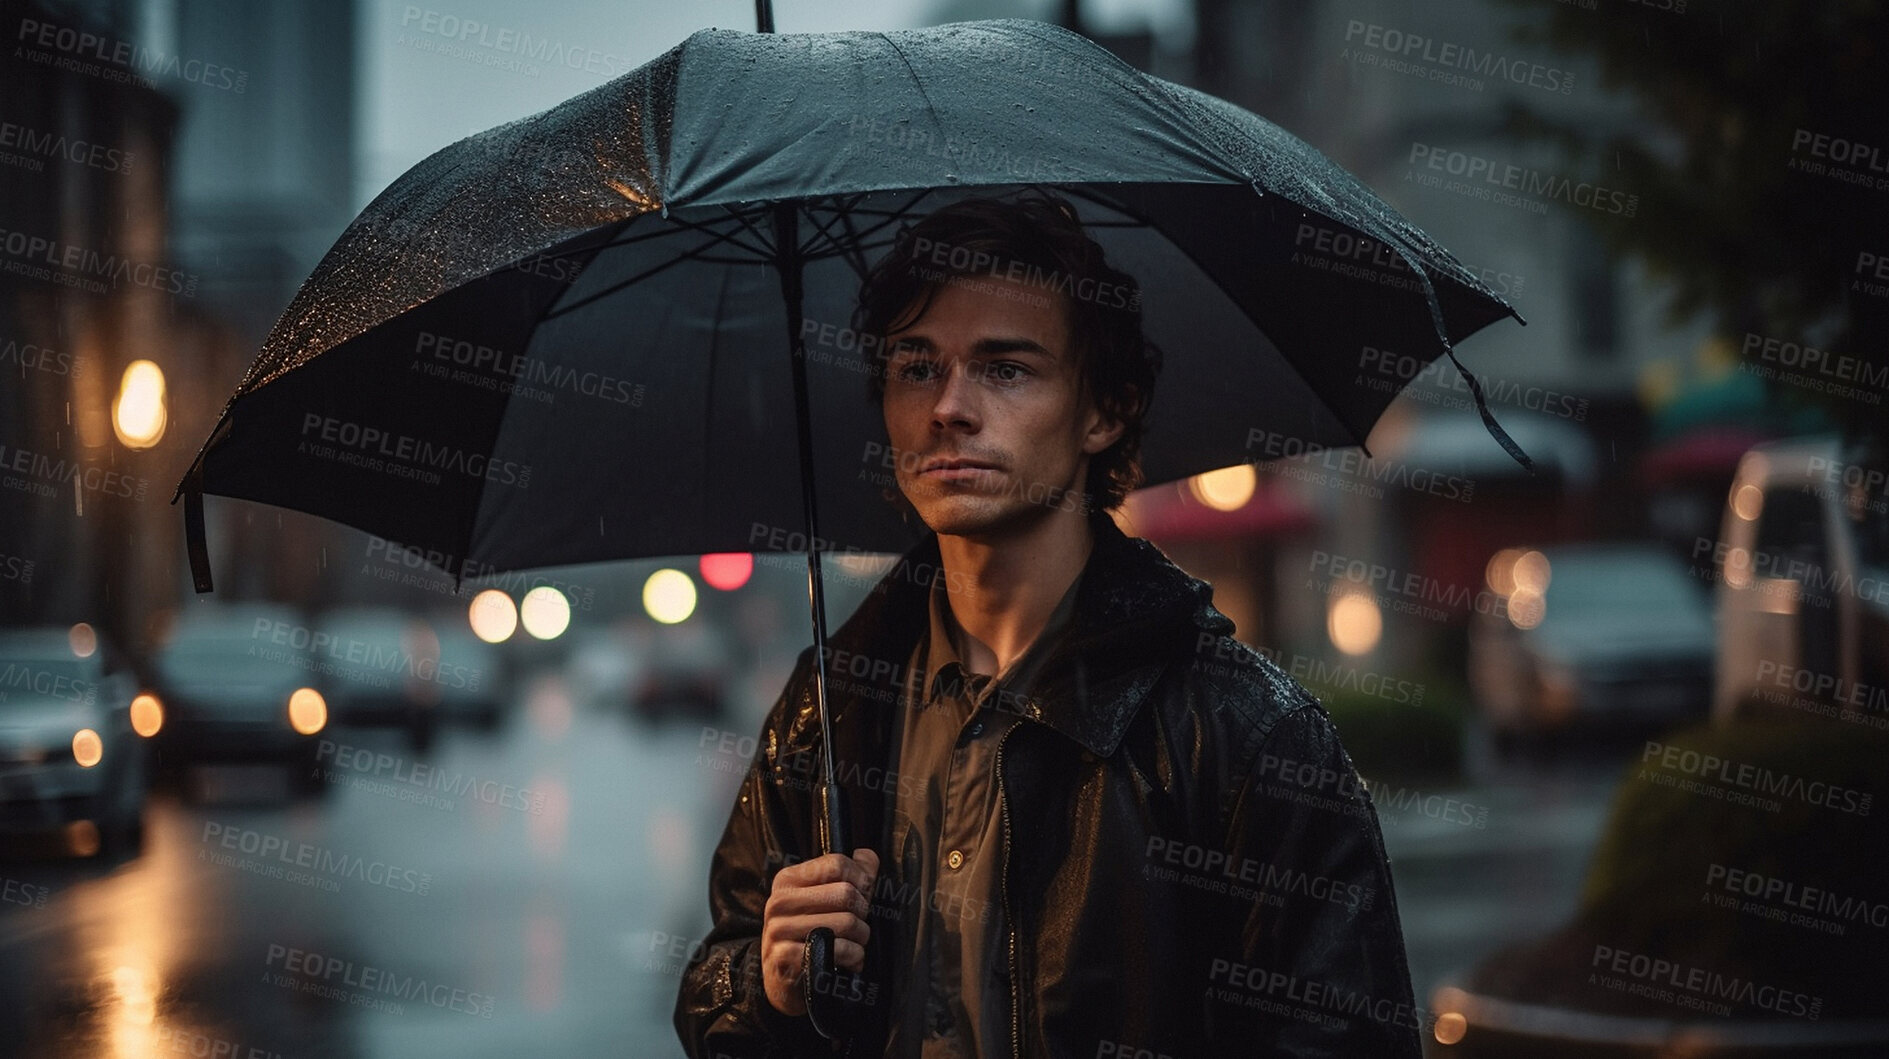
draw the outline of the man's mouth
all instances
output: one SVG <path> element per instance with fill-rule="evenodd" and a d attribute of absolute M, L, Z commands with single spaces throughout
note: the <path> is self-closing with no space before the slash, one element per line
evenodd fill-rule
<path fill-rule="evenodd" d="M 934 458 L 921 465 L 920 476 L 941 479 L 970 478 L 986 472 L 997 470 L 996 465 L 980 460 L 960 458 Z"/>

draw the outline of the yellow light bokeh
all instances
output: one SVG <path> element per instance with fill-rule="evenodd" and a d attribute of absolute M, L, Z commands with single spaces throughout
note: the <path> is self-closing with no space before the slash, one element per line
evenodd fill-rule
<path fill-rule="evenodd" d="M 74 655 L 81 658 L 90 657 L 97 649 L 97 635 L 95 630 L 89 623 L 79 622 L 70 627 L 68 634 L 69 645 Z"/>
<path fill-rule="evenodd" d="M 666 624 L 675 624 L 685 620 L 693 613 L 697 602 L 697 591 L 692 579 L 682 571 L 670 568 L 655 571 L 646 581 L 642 595 L 645 608 L 652 618 Z"/>
<path fill-rule="evenodd" d="M 471 629 L 482 640 L 489 643 L 500 643 L 510 638 L 516 630 L 518 623 L 517 608 L 508 594 L 498 589 L 487 589 L 475 596 L 468 607 L 468 617 Z"/>
<path fill-rule="evenodd" d="M 83 767 L 89 768 L 97 765 L 102 759 L 102 740 L 97 732 L 89 728 L 84 728 L 75 733 L 72 740 L 72 749 L 75 760 Z"/>
<path fill-rule="evenodd" d="M 1731 506 L 1735 515 L 1744 521 L 1755 521 L 1761 516 L 1763 505 L 1763 491 L 1758 487 L 1748 483 L 1739 486 L 1734 493 Z"/>
<path fill-rule="evenodd" d="M 1433 1029 L 1434 1037 L 1440 1044 L 1451 1045 L 1459 1043 L 1466 1033 L 1467 1024 L 1465 1016 L 1457 1012 L 1446 1012 L 1438 1015 Z"/>
<path fill-rule="evenodd" d="M 1537 627 L 1545 616 L 1545 596 L 1540 592 L 1524 587 L 1520 587 L 1507 599 L 1507 613 L 1510 621 L 1516 628 L 1525 630 Z"/>
<path fill-rule="evenodd" d="M 1188 487 L 1194 497 L 1206 506 L 1218 511 L 1235 511 L 1246 505 L 1255 493 L 1257 480 L 1254 468 L 1249 464 L 1238 464 L 1193 476 L 1188 479 Z"/>
<path fill-rule="evenodd" d="M 555 639 L 568 628 L 571 618 L 571 608 L 568 600 L 561 591 L 551 586 L 539 586 L 527 591 L 519 606 L 520 621 L 530 635 L 541 640 Z"/>
<path fill-rule="evenodd" d="M 288 719 L 293 730 L 302 735 L 313 735 L 325 727 L 328 717 L 325 700 L 321 694 L 313 688 L 301 687 L 292 693 L 288 701 Z"/>
<path fill-rule="evenodd" d="M 1515 590 L 1514 572 L 1515 564 L 1522 554 L 1522 550 L 1515 548 L 1505 548 L 1496 552 L 1486 565 L 1485 575 L 1489 588 L 1498 595 L 1506 596 Z"/>
<path fill-rule="evenodd" d="M 153 694 L 144 691 L 134 698 L 129 709 L 130 721 L 134 730 L 138 735 L 148 738 L 154 736 L 161 730 L 164 717 L 161 701 Z"/>
<path fill-rule="evenodd" d="M 167 426 L 167 398 L 165 377 L 161 368 L 151 360 L 139 359 L 126 366 L 120 388 L 113 402 L 113 428 L 120 442 L 132 449 L 150 448 L 160 441 Z"/>
<path fill-rule="evenodd" d="M 1378 603 L 1367 594 L 1360 592 L 1348 592 L 1333 598 L 1328 611 L 1328 635 L 1333 645 L 1343 653 L 1355 656 L 1367 654 L 1377 646 L 1382 632 L 1382 616 Z"/>
<path fill-rule="evenodd" d="M 1530 550 L 1515 560 L 1512 575 L 1515 593 L 1527 592 L 1539 595 L 1543 595 L 1551 582 L 1551 568 L 1548 560 L 1541 552 Z"/>

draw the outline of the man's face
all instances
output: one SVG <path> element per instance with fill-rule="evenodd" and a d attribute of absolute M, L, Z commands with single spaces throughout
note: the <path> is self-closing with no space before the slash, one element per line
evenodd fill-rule
<path fill-rule="evenodd" d="M 963 536 L 999 536 L 1018 531 L 1060 509 L 1078 509 L 1089 457 L 1106 449 L 1121 435 L 1122 425 L 1103 417 L 1081 391 L 1061 296 L 1013 281 L 980 277 L 941 285 L 923 317 L 885 337 L 889 355 L 883 412 L 889 439 L 897 455 L 897 483 L 927 525 L 938 533 Z"/>

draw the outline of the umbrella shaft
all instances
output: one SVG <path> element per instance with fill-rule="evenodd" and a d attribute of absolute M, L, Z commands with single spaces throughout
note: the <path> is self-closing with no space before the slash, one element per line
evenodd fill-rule
<path fill-rule="evenodd" d="M 798 209 L 792 202 L 781 202 L 774 206 L 775 262 L 780 274 L 789 335 L 803 504 L 808 542 L 808 587 L 815 648 L 814 669 L 824 763 L 824 780 L 820 800 L 823 852 L 851 852 L 836 783 L 830 730 L 825 661 L 827 657 L 823 580 L 818 541 L 814 459 L 804 341 L 802 326 L 804 311 L 803 262 L 798 240 Z"/>

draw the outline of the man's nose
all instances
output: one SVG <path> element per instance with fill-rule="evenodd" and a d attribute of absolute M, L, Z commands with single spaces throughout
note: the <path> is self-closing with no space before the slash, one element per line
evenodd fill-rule
<path fill-rule="evenodd" d="M 933 411 L 934 425 L 941 427 L 959 425 L 975 429 L 981 423 L 977 406 L 978 382 L 977 374 L 981 366 L 967 361 L 958 361 L 948 369 L 939 384 Z"/>

